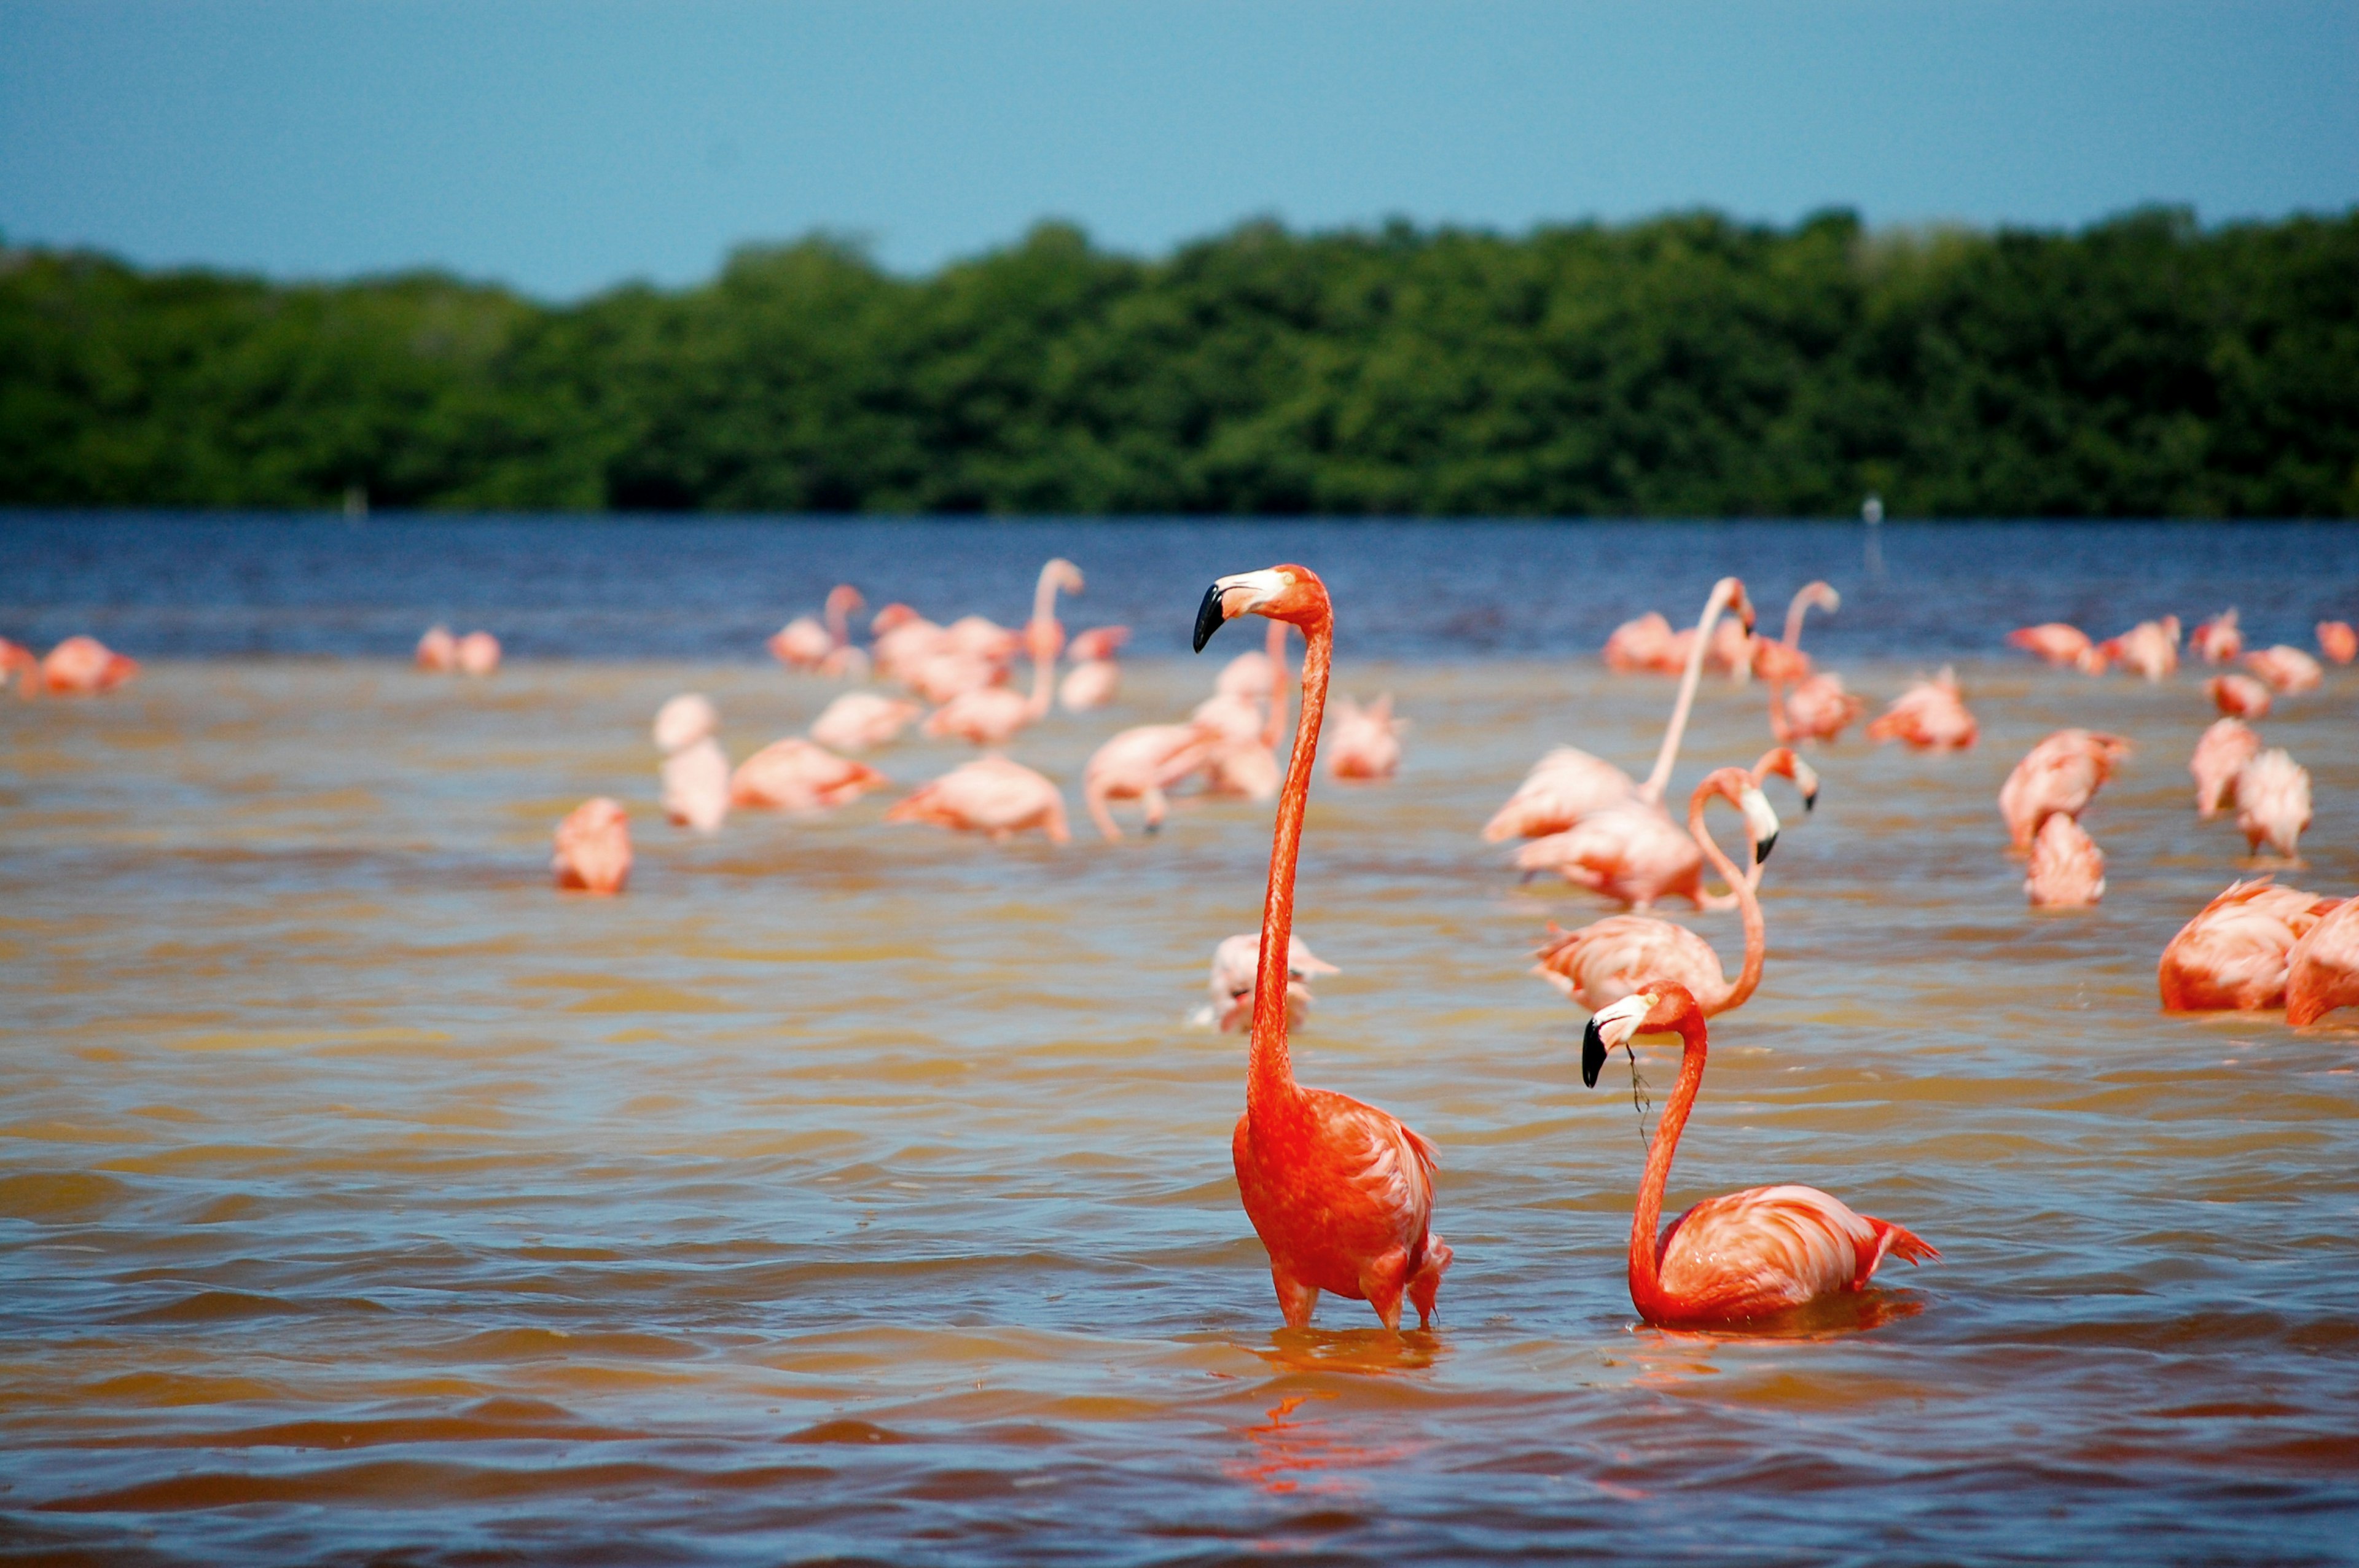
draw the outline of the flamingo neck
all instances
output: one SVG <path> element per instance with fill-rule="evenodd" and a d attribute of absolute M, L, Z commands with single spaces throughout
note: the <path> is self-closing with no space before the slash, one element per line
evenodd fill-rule
<path fill-rule="evenodd" d="M 825 607 L 825 622 L 832 643 L 836 648 L 841 649 L 849 645 L 847 617 L 849 607 L 848 601 L 839 590 L 830 595 Z"/>
<path fill-rule="evenodd" d="M 1689 1011 L 1676 1027 L 1684 1043 L 1680 1075 L 1652 1141 L 1633 1218 L 1629 1242 L 1628 1281 L 1632 1301 L 1643 1316 L 1652 1320 L 1670 1305 L 1660 1281 L 1658 1235 L 1666 1188 L 1677 1145 L 1700 1089 L 1707 1052 L 1706 1026 L 1700 1011 Z"/>
<path fill-rule="evenodd" d="M 1741 873 L 1711 837 L 1704 817 L 1704 806 L 1714 792 L 1700 788 L 1690 801 L 1689 829 L 1705 856 L 1729 882 L 1739 906 L 1744 936 L 1744 955 L 1738 977 L 1723 996 L 1713 999 L 1712 1011 L 1725 1011 L 1743 1004 L 1752 995 L 1761 979 L 1766 955 L 1766 925 L 1752 877 Z M 1747 832 L 1748 853 L 1754 841 L 1748 818 Z"/>
<path fill-rule="evenodd" d="M 1247 1114 L 1291 1101 L 1299 1092 L 1292 1074 L 1288 1045 L 1288 980 L 1296 875 L 1311 770 L 1327 694 L 1332 641 L 1332 615 L 1324 614 L 1304 628 L 1307 646 L 1302 673 L 1302 702 L 1291 759 L 1277 807 L 1272 856 L 1258 950 L 1247 1089 Z"/>
<path fill-rule="evenodd" d="M 1047 715 L 1052 699 L 1051 681 L 1055 655 L 1050 650 L 1057 583 L 1053 564 L 1044 568 L 1036 587 L 1032 618 L 1027 629 L 1034 666 L 1034 686 L 1027 705 L 1027 715 L 1036 721 Z"/>
<path fill-rule="evenodd" d="M 1272 620 L 1266 638 L 1266 657 L 1272 668 L 1271 686 L 1262 742 L 1265 748 L 1274 752 L 1283 730 L 1288 704 L 1286 654 L 1288 622 Z"/>
<path fill-rule="evenodd" d="M 1788 716 L 1786 706 L 1786 687 L 1782 680 L 1774 676 L 1768 681 L 1768 717 L 1773 737 L 1779 744 L 1789 744 L 1795 740 L 1795 732 Z"/>
<path fill-rule="evenodd" d="M 1639 798 L 1648 805 L 1658 805 L 1663 798 L 1697 690 L 1712 630 L 1727 601 L 1724 593 L 1716 588 L 1700 618 L 1683 673 L 1675 708 L 1654 766 L 1639 791 Z"/>
<path fill-rule="evenodd" d="M 1808 610 L 1815 602 L 1808 588 L 1797 593 L 1789 606 L 1785 623 L 1783 642 L 1789 650 L 1798 649 L 1799 637 L 1804 619 Z"/>

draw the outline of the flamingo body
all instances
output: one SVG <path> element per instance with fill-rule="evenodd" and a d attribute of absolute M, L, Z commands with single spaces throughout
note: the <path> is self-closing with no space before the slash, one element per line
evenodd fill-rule
<path fill-rule="evenodd" d="M 2157 969 L 2161 1003 L 2166 1011 L 2255 1011 L 2279 1005 L 2286 997 L 2291 950 L 2324 916 L 2344 902 L 2276 885 L 2267 878 L 2232 883 L 2183 926 L 2164 948 Z"/>
<path fill-rule="evenodd" d="M 756 752 L 737 767 L 730 782 L 731 804 L 742 807 L 806 813 L 832 809 L 850 803 L 867 791 L 887 785 L 891 782 L 881 773 L 862 763 L 835 755 L 810 740 L 789 736 Z"/>
<path fill-rule="evenodd" d="M 415 651 L 414 663 L 419 669 L 433 673 L 451 673 L 455 671 L 457 641 L 447 626 L 436 623 L 421 635 Z"/>
<path fill-rule="evenodd" d="M 2105 888 L 2104 853 L 2072 816 L 2060 811 L 2045 817 L 2030 846 L 2025 889 L 2028 903 L 2035 907 L 2071 908 L 2092 906 L 2101 901 Z"/>
<path fill-rule="evenodd" d="M 2017 765 L 2000 790 L 1999 804 L 2010 835 L 2010 846 L 2017 852 L 2027 852 L 2041 824 L 2054 814 L 2077 817 L 2132 750 L 2128 741 L 2117 736 L 2073 728 L 2054 732 L 2037 744 Z"/>
<path fill-rule="evenodd" d="M 1672 654 L 1673 633 L 1669 623 L 1659 612 L 1651 611 L 1621 624 L 1610 634 L 1603 649 L 1603 658 L 1609 669 L 1625 673 L 1669 668 L 1674 674 L 1680 666 Z"/>
<path fill-rule="evenodd" d="M 1843 731 L 1864 715 L 1866 706 L 1864 699 L 1845 690 L 1839 676 L 1825 672 L 1809 675 L 1789 692 L 1780 692 L 1773 682 L 1772 697 L 1773 735 L 1783 742 L 1810 740 L 1836 741 Z"/>
<path fill-rule="evenodd" d="M 2209 665 L 2219 665 L 2233 662 L 2243 650 L 2244 641 L 2238 623 L 2237 611 L 2233 608 L 2199 624 L 2189 637 L 2189 647 Z"/>
<path fill-rule="evenodd" d="M 1973 747 L 1978 735 L 1978 723 L 1964 705 L 1954 674 L 1946 666 L 1933 680 L 1917 682 L 1888 706 L 1886 712 L 1868 726 L 1867 735 L 1876 742 L 1897 739 L 1915 750 L 1964 750 Z"/>
<path fill-rule="evenodd" d="M 1700 909 L 1706 906 L 1702 885 L 1703 858 L 1694 843 L 1657 806 L 1629 803 L 1593 814 L 1567 830 L 1527 843 L 1516 855 L 1516 866 L 1527 873 L 1552 871 L 1572 883 L 1643 911 L 1665 897 L 1684 897 Z"/>
<path fill-rule="evenodd" d="M 1063 800 L 1055 784 L 1042 774 L 995 753 L 974 760 L 923 785 L 886 811 L 886 822 L 918 821 L 957 830 L 984 833 L 995 841 L 1005 841 L 1018 832 L 1037 829 L 1056 845 L 1071 841 Z"/>
<path fill-rule="evenodd" d="M 658 749 L 669 755 L 717 732 L 720 719 L 714 704 L 699 693 L 683 693 L 667 700 L 659 709 L 652 726 L 651 736 Z"/>
<path fill-rule="evenodd" d="M 2093 650 L 2093 639 L 2077 628 L 2064 622 L 2049 622 L 2019 628 L 2008 633 L 2006 640 L 2009 644 L 2027 652 L 2053 665 L 2061 667 L 2086 666 Z"/>
<path fill-rule="evenodd" d="M 1119 688 L 1120 672 L 1118 664 L 1110 659 L 1077 661 L 1064 676 L 1058 687 L 1058 704 L 1068 712 L 1087 711 L 1106 706 L 1114 699 Z"/>
<path fill-rule="evenodd" d="M 2334 1009 L 2359 1005 L 2359 901 L 2345 900 L 2297 941 L 2288 955 L 2286 990 L 2287 1023 L 2297 1028 L 2310 1024 Z"/>
<path fill-rule="evenodd" d="M 870 692 L 847 692 L 835 697 L 808 729 L 811 740 L 837 752 L 862 752 L 891 743 L 921 710 L 919 704 Z"/>
<path fill-rule="evenodd" d="M 2316 624 L 2315 633 L 2322 655 L 2338 665 L 2348 665 L 2359 657 L 2359 633 L 2349 622 L 2339 621 L 2324 621 Z"/>
<path fill-rule="evenodd" d="M 2228 717 L 2256 719 L 2267 716 L 2273 705 L 2270 689 L 2257 679 L 2243 675 L 2228 674 L 2212 677 L 2206 684 L 2206 690 L 2220 713 Z"/>
<path fill-rule="evenodd" d="M 619 802 L 601 795 L 583 802 L 562 820 L 556 831 L 552 866 L 559 888 L 610 896 L 621 891 L 632 867 L 633 858 L 626 815 Z"/>
<path fill-rule="evenodd" d="M 731 802 L 732 771 L 727 758 L 717 741 L 708 734 L 667 755 L 660 765 L 661 804 L 669 821 L 708 834 L 716 832 L 724 822 Z"/>
<path fill-rule="evenodd" d="M 959 693 L 929 717 L 922 729 L 929 737 L 962 739 L 976 745 L 1003 745 L 1035 719 L 1030 700 L 1007 687 L 985 687 Z"/>
<path fill-rule="evenodd" d="M 458 640 L 455 654 L 456 669 L 462 675 L 477 677 L 489 676 L 497 671 L 503 657 L 502 645 L 496 637 L 486 631 L 479 630 L 469 633 Z"/>
<path fill-rule="evenodd" d="M 1591 815 L 1637 800 L 1638 785 L 1624 770 L 1576 748 L 1568 746 L 1552 749 L 1535 764 L 1512 796 L 1484 827 L 1482 838 L 1495 843 L 1513 838 L 1537 838 L 1563 832 Z"/>
<path fill-rule="evenodd" d="M 2167 616 L 2158 621 L 2141 622 L 2127 632 L 2099 645 L 2093 652 L 2100 667 L 2108 663 L 2120 665 L 2143 676 L 2148 682 L 2160 682 L 2179 668 L 2180 623 L 2175 616 Z"/>
<path fill-rule="evenodd" d="M 1399 736 L 1409 721 L 1393 717 L 1390 693 L 1386 693 L 1364 709 L 1347 697 L 1341 704 L 1334 742 L 1328 753 L 1328 772 L 1336 779 L 1367 781 L 1389 779 L 1397 773 L 1403 752 Z"/>
<path fill-rule="evenodd" d="M 2235 783 L 2245 765 L 2260 752 L 2259 737 L 2237 718 L 2228 717 L 2214 721 L 2200 738 L 2189 767 L 2195 781 L 2197 806 L 2201 819 L 2209 820 L 2235 801 Z"/>
<path fill-rule="evenodd" d="M 2287 644 L 2278 644 L 2245 654 L 2244 661 L 2248 670 L 2277 693 L 2290 695 L 2316 689 L 2321 683 L 2323 672 L 2319 661 L 2301 650 Z"/>
<path fill-rule="evenodd" d="M 1110 802 L 1138 799 L 1144 807 L 1146 831 L 1158 831 L 1169 807 L 1165 791 L 1200 768 L 1218 741 L 1196 725 L 1149 725 L 1123 730 L 1094 752 L 1083 772 L 1084 807 L 1109 843 L 1124 837 L 1109 808 Z"/>
<path fill-rule="evenodd" d="M 2311 821 L 2310 775 L 2283 748 L 2273 748 L 2258 754 L 2244 765 L 2236 779 L 2237 826 L 2247 838 L 2251 852 L 2257 856 L 2264 843 L 2286 860 L 2296 858 L 2299 838 Z"/>
<path fill-rule="evenodd" d="M 818 619 L 806 615 L 793 618 L 768 639 L 766 644 L 773 656 L 788 668 L 817 671 L 834 649 L 834 641 Z"/>
<path fill-rule="evenodd" d="M 139 671 L 138 662 L 109 649 L 96 638 L 78 633 L 58 643 L 41 662 L 39 670 L 41 684 L 50 693 L 63 695 L 94 695 L 109 692 L 133 678 Z"/>

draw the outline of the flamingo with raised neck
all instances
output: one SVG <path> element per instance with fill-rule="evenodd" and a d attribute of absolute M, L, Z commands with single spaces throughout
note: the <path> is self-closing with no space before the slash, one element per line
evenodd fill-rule
<path fill-rule="evenodd" d="M 961 738 L 979 745 L 1000 745 L 1049 712 L 1054 695 L 1053 670 L 1066 639 L 1053 611 L 1058 591 L 1080 593 L 1085 585 L 1079 568 L 1060 557 L 1046 562 L 1037 581 L 1032 615 L 1025 633 L 1034 665 L 1033 687 L 1028 698 L 1006 687 L 987 686 L 959 692 L 929 717 L 922 730 L 929 736 Z"/>

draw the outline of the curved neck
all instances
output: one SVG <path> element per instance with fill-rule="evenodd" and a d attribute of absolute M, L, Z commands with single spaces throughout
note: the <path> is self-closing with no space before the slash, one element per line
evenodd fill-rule
<path fill-rule="evenodd" d="M 1262 739 L 1263 746 L 1274 752 L 1281 735 L 1289 704 L 1286 660 L 1288 622 L 1273 620 L 1270 623 L 1266 643 L 1266 656 L 1272 670 L 1268 707 Z"/>
<path fill-rule="evenodd" d="M 1031 620 L 1036 623 L 1048 620 L 1052 614 L 1058 586 L 1057 568 L 1060 562 L 1052 562 L 1044 567 L 1037 583 Z"/>
<path fill-rule="evenodd" d="M 1800 633 L 1807 611 L 1817 601 L 1812 590 L 1818 585 L 1812 584 L 1799 590 L 1789 604 L 1785 624 L 1783 643 L 1789 649 L 1798 649 Z"/>
<path fill-rule="evenodd" d="M 825 622 L 833 646 L 840 649 L 848 646 L 850 642 L 847 621 L 851 601 L 849 597 L 841 587 L 830 594 L 825 606 Z"/>
<path fill-rule="evenodd" d="M 1034 665 L 1034 686 L 1026 711 L 1036 720 L 1047 715 L 1052 698 L 1051 679 L 1055 657 L 1050 640 L 1055 633 L 1053 613 L 1058 586 L 1057 561 L 1044 568 L 1037 584 L 1032 616 L 1027 631 Z"/>
<path fill-rule="evenodd" d="M 1700 1089 L 1707 1052 L 1706 1028 L 1701 1013 L 1689 1011 L 1677 1028 L 1684 1043 L 1680 1076 L 1656 1130 L 1633 1217 L 1628 1256 L 1628 1281 L 1631 1297 L 1642 1316 L 1653 1319 L 1669 1304 L 1661 1286 L 1657 1240 L 1668 1178 L 1678 1143 Z"/>
<path fill-rule="evenodd" d="M 1718 792 L 1701 787 L 1690 800 L 1689 829 L 1705 856 L 1728 881 L 1738 903 L 1744 935 L 1744 955 L 1738 977 L 1723 996 L 1713 999 L 1712 1011 L 1723 1011 L 1741 1005 L 1751 996 L 1761 979 L 1766 954 L 1766 926 L 1755 888 L 1755 878 L 1741 873 L 1709 835 L 1704 814 L 1705 803 Z M 1745 828 L 1750 859 L 1754 841 L 1749 818 Z"/>
<path fill-rule="evenodd" d="M 1247 1090 L 1247 1112 L 1288 1099 L 1299 1093 L 1291 1071 L 1288 1043 L 1288 982 L 1296 872 L 1313 760 L 1327 693 L 1332 639 L 1332 615 L 1325 615 L 1304 628 L 1307 646 L 1302 673 L 1302 704 L 1291 758 L 1277 809 L 1272 854 L 1258 950 Z"/>
<path fill-rule="evenodd" d="M 1795 735 L 1786 711 L 1786 687 L 1781 680 L 1773 676 L 1768 681 L 1768 717 L 1773 737 L 1779 744 L 1789 744 L 1794 741 Z"/>
<path fill-rule="evenodd" d="M 1699 621 L 1683 673 L 1676 705 L 1653 769 L 1639 789 L 1639 798 L 1648 805 L 1661 803 L 1695 696 L 1712 628 L 1727 601 L 1725 591 L 1716 585 Z"/>

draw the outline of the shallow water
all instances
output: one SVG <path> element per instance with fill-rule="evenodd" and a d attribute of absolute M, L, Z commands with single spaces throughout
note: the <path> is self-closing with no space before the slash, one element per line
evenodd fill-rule
<path fill-rule="evenodd" d="M 479 684 L 364 661 L 160 662 L 113 698 L 0 706 L 0 1543 L 121 1562 L 1220 1562 L 1272 1552 L 1375 1562 L 1695 1555 L 1753 1561 L 2347 1559 L 2359 1515 L 2359 1016 L 2296 1035 L 2276 1020 L 2159 1016 L 2152 967 L 2169 934 L 2239 871 L 2241 838 L 2193 817 L 2184 761 L 2208 714 L 2196 683 L 2093 682 L 2007 661 L 1961 665 L 1984 741 L 1962 757 L 1835 746 L 1815 816 L 1792 810 L 1765 884 L 1772 952 L 1761 994 L 1722 1021 L 1671 1202 L 1773 1179 L 1809 1181 L 1915 1229 L 1945 1252 L 1810 1334 L 1675 1336 L 1633 1325 L 1622 1260 L 1641 1151 L 1626 1068 L 1579 1086 L 1579 1012 L 1525 970 L 1544 923 L 1604 913 L 1582 893 L 1518 885 L 1475 830 L 1544 745 L 1568 740 L 1642 770 L 1670 686 L 1564 661 L 1376 664 L 1344 658 L 1338 690 L 1391 689 L 1417 726 L 1396 783 L 1313 791 L 1298 929 L 1341 968 L 1296 1044 L 1301 1075 L 1392 1108 L 1442 1148 L 1437 1224 L 1458 1250 L 1434 1335 L 1384 1333 L 1361 1303 L 1327 1299 L 1311 1331 L 1284 1332 L 1228 1170 L 1243 1043 L 1184 1025 L 1215 940 L 1255 925 L 1268 845 L 1266 806 L 1190 803 L 1157 840 L 1004 845 L 882 822 L 879 798 L 816 822 L 740 815 L 707 843 L 657 816 L 648 718 L 676 690 L 712 694 L 735 757 L 808 721 L 832 688 L 757 665 L 518 662 Z M 2111 859 L 2106 903 L 2080 915 L 2027 913 L 1993 799 L 2015 758 L 2061 723 L 2117 729 L 2140 751 L 2085 819 Z M 2313 770 L 2319 804 L 2299 886 L 2359 887 L 2350 672 L 2263 726 Z M 1089 749 L 1116 727 L 1185 712 L 1237 640 L 1202 659 L 1136 662 L 1116 709 L 1049 720 L 1016 751 L 1071 787 Z M 631 802 L 639 868 L 619 900 L 560 896 L 543 871 L 553 820 L 594 791 Z M 1765 745 L 1759 691 L 1709 683 L 1677 787 Z M 964 753 L 924 741 L 882 754 L 897 780 L 928 778 Z M 1853 686 L 1887 697 L 1908 664 L 1849 662 Z M 1734 963 L 1735 916 L 1697 921 Z M 1641 1050 L 1658 1098 L 1674 1059 Z"/>

